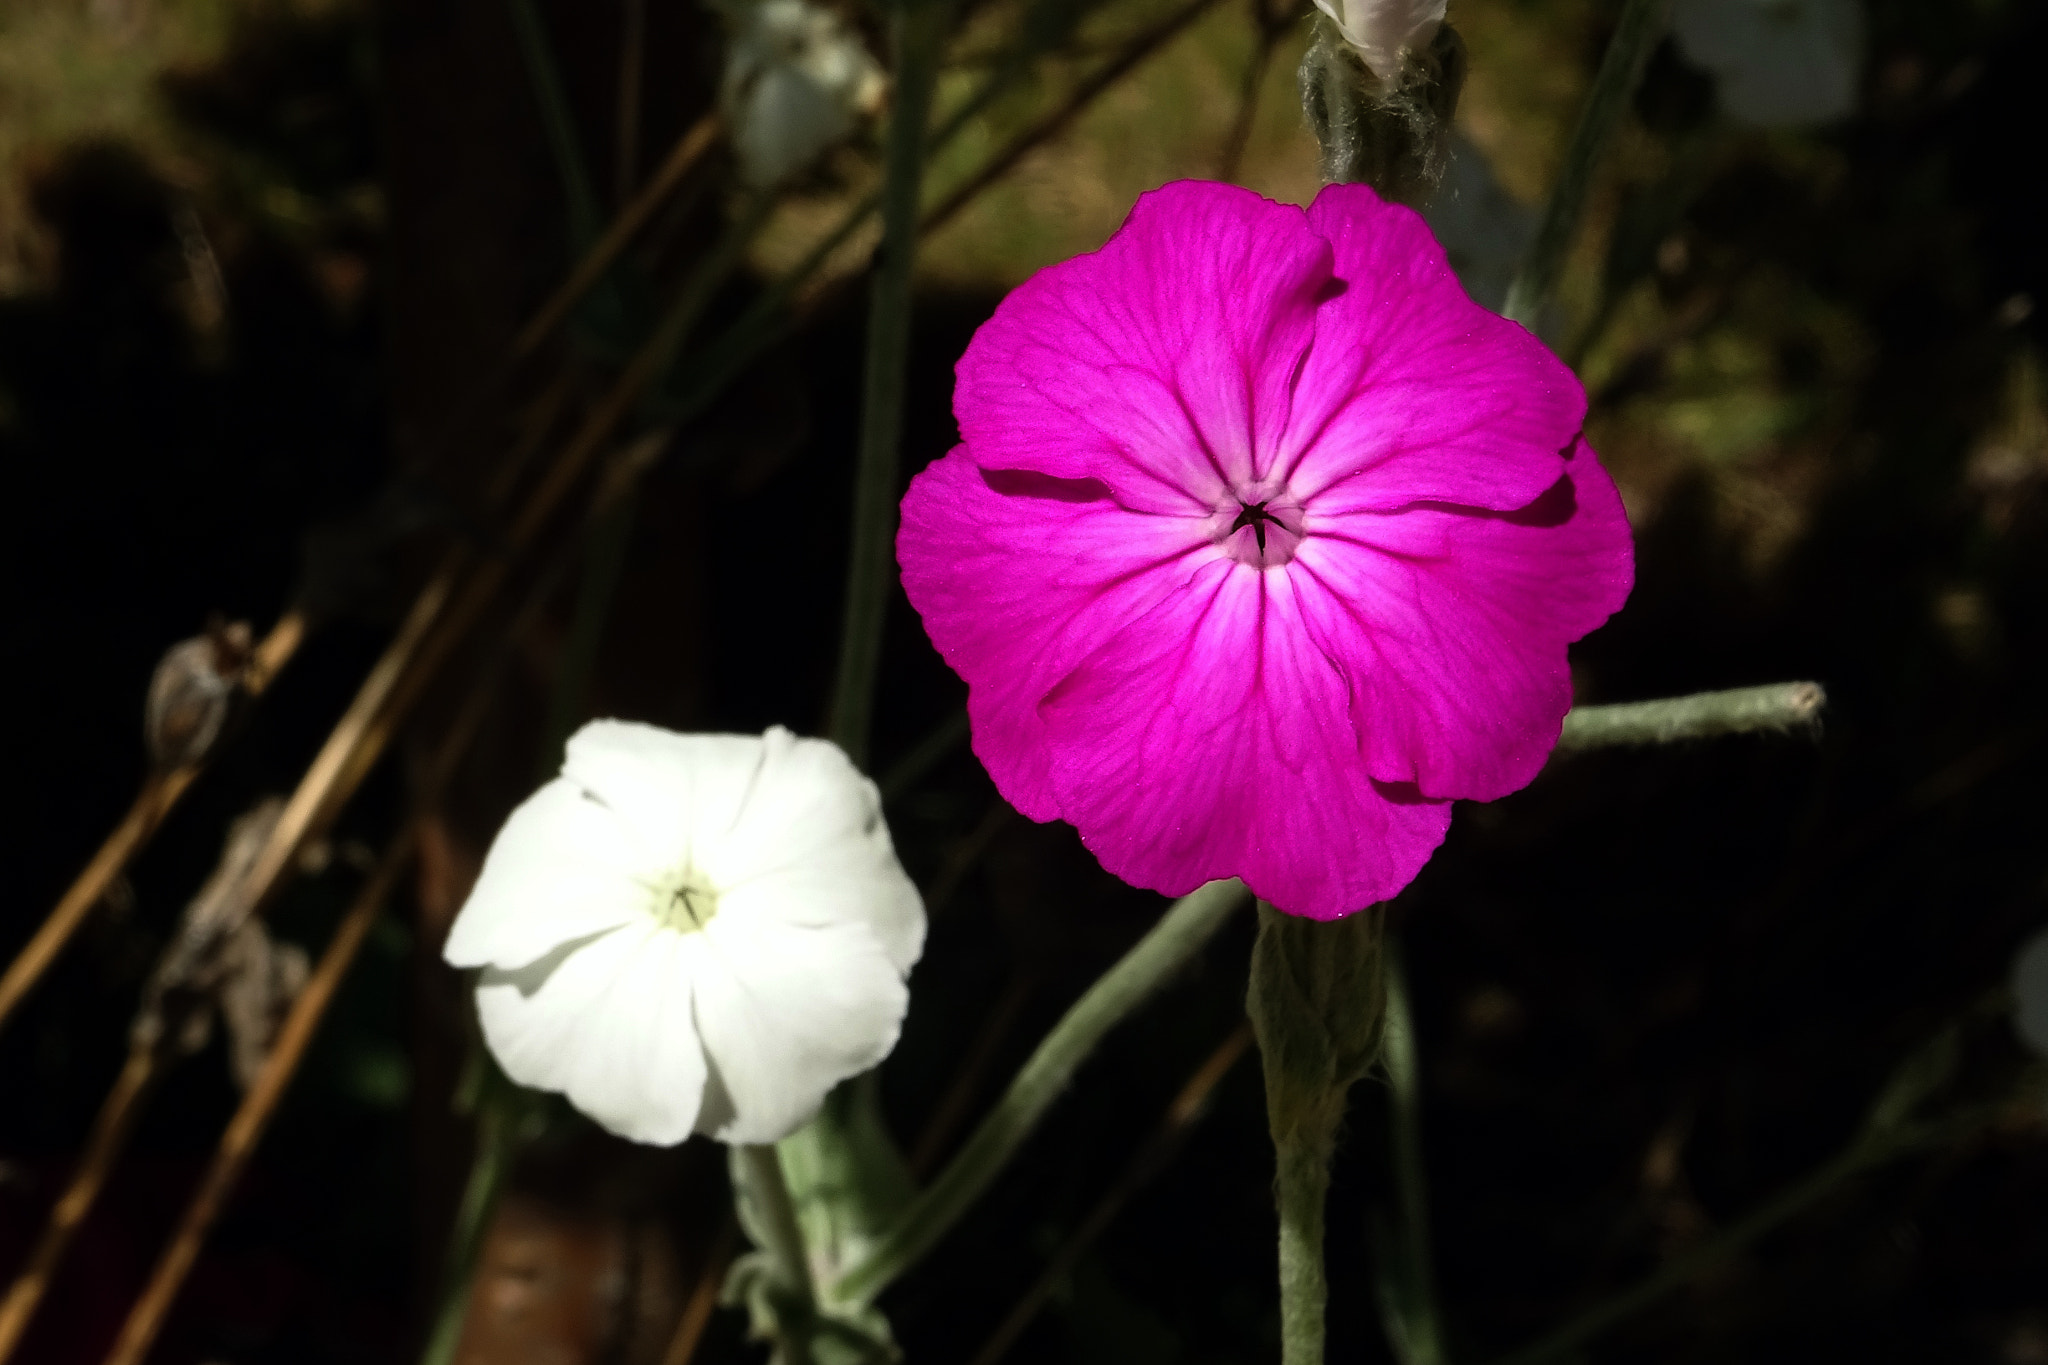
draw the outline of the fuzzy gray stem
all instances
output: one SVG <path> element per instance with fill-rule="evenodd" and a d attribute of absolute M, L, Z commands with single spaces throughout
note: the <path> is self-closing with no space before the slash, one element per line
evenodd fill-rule
<path fill-rule="evenodd" d="M 1210 883 L 1175 903 L 1152 930 L 1082 996 L 1039 1045 L 996 1106 L 934 1182 L 926 1188 L 868 1256 L 846 1272 L 832 1289 L 832 1299 L 845 1303 L 867 1303 L 930 1251 L 1011 1160 L 1105 1034 L 1151 997 L 1211 939 L 1248 895 L 1242 883 L 1229 880 Z"/>
<path fill-rule="evenodd" d="M 1276 1193 L 1279 1218 L 1279 1267 L 1282 1365 L 1323 1365 L 1327 1292 L 1323 1256 L 1330 1157 L 1334 1148 L 1335 1124 L 1317 1136 L 1303 1135 L 1277 1143 Z"/>
<path fill-rule="evenodd" d="M 1575 707 L 1567 714 L 1557 748 L 1564 751 L 1635 745 L 1651 745 L 1762 731 L 1784 732 L 1814 726 L 1826 701 L 1825 689 L 1818 682 L 1800 681 L 1718 691 L 1641 702 Z"/>

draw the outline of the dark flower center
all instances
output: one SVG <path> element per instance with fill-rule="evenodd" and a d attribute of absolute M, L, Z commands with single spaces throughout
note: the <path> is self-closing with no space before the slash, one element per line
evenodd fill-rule
<path fill-rule="evenodd" d="M 1267 510 L 1267 501 L 1253 503 L 1240 502 L 1240 511 L 1229 529 L 1231 534 L 1248 527 L 1253 531 L 1259 552 L 1263 556 L 1267 549 L 1266 523 L 1271 522 L 1283 530 L 1291 530 L 1276 514 Z"/>

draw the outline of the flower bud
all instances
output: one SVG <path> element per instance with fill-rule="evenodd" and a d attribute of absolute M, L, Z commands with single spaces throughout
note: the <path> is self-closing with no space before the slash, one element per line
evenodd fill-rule
<path fill-rule="evenodd" d="M 1318 23 L 1316 36 L 1298 73 L 1304 111 L 1321 147 L 1324 178 L 1332 183 L 1365 183 L 1387 199 L 1418 207 L 1432 195 L 1448 166 L 1452 119 L 1468 66 L 1464 46 L 1454 28 L 1442 23 L 1440 6 L 1434 18 L 1415 32 L 1427 31 L 1426 47 L 1409 48 L 1404 37 L 1390 49 L 1376 36 L 1370 53 L 1354 39 L 1343 21 Z"/>
<path fill-rule="evenodd" d="M 1315 0 L 1317 7 L 1332 20 L 1345 42 L 1351 46 L 1367 69 L 1384 82 L 1394 83 L 1401 74 L 1405 53 L 1426 48 L 1434 38 L 1446 15 L 1446 0 Z"/>
<path fill-rule="evenodd" d="M 167 651 L 153 675 L 145 702 L 144 737 L 152 761 L 159 770 L 167 771 L 202 761 L 219 737 L 234 702 L 238 679 L 250 656 L 253 635 L 246 621 L 223 624 L 215 621 L 205 634 L 180 642 Z"/>
<path fill-rule="evenodd" d="M 1385 1018 L 1384 911 L 1378 905 L 1337 920 L 1320 921 L 1284 914 L 1261 901 L 1246 1006 L 1262 1056 L 1270 1125 L 1276 1145 L 1303 1144 L 1327 1160 L 1351 1085 L 1364 1077 L 1379 1056 Z"/>
<path fill-rule="evenodd" d="M 887 85 L 881 67 L 837 14 L 804 0 L 742 0 L 725 8 L 731 28 L 721 99 L 743 179 L 758 188 L 772 186 L 809 167 L 827 148 L 849 135 L 861 120 L 879 113 Z"/>

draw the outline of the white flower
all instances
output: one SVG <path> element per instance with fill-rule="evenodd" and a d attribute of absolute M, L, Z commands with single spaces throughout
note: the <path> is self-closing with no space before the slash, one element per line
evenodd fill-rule
<path fill-rule="evenodd" d="M 1674 32 L 1687 58 L 1715 75 L 1722 108 L 1736 120 L 1754 125 L 1789 127 L 1827 122 L 1853 111 L 1862 62 L 1864 21 L 1860 0 L 1676 0 L 1672 18 Z"/>
<path fill-rule="evenodd" d="M 2012 981 L 2012 991 L 2015 1003 L 2015 1026 L 2024 1041 L 2039 1055 L 2048 1059 L 2048 929 L 2036 934 L 2023 945 L 2015 960 Z"/>
<path fill-rule="evenodd" d="M 740 0 L 725 7 L 732 27 L 720 102 L 732 131 L 732 142 L 744 177 L 755 186 L 770 186 L 807 167 L 823 151 L 852 132 L 859 119 L 879 112 L 886 85 L 882 69 L 838 14 L 802 0 Z"/>
<path fill-rule="evenodd" d="M 1394 81 L 1400 74 L 1403 53 L 1429 44 L 1446 15 L 1446 0 L 1315 0 L 1316 6 L 1334 21 L 1344 39 L 1357 50 L 1365 65 L 1382 81 Z"/>
<path fill-rule="evenodd" d="M 678 734 L 647 725 L 598 720 L 570 739 L 563 772 L 513 812 L 491 847 L 474 890 L 453 925 L 444 954 L 453 966 L 481 968 L 476 999 L 487 1044 L 508 1075 L 526 1086 L 565 1093 L 578 1108 L 614 1132 L 639 1141 L 673 1145 L 696 1131 L 736 1144 L 775 1142 L 809 1119 L 831 1086 L 878 1063 L 893 1048 L 907 1004 L 906 974 L 921 952 L 926 921 L 920 897 L 895 858 L 875 789 L 834 745 L 774 727 L 761 736 Z"/>

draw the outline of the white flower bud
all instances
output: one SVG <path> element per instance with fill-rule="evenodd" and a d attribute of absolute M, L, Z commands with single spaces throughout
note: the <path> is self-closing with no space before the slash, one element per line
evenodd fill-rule
<path fill-rule="evenodd" d="M 731 28 L 721 99 L 743 178 L 757 187 L 771 186 L 808 167 L 822 152 L 851 133 L 859 121 L 880 111 L 887 84 L 880 66 L 837 14 L 803 0 L 742 0 L 725 8 Z"/>
<path fill-rule="evenodd" d="M 1446 16 L 1447 0 L 1315 0 L 1316 5 L 1334 22 L 1345 41 L 1353 47 L 1367 68 L 1382 81 L 1395 82 L 1401 73 L 1404 52 L 1426 48 Z"/>

